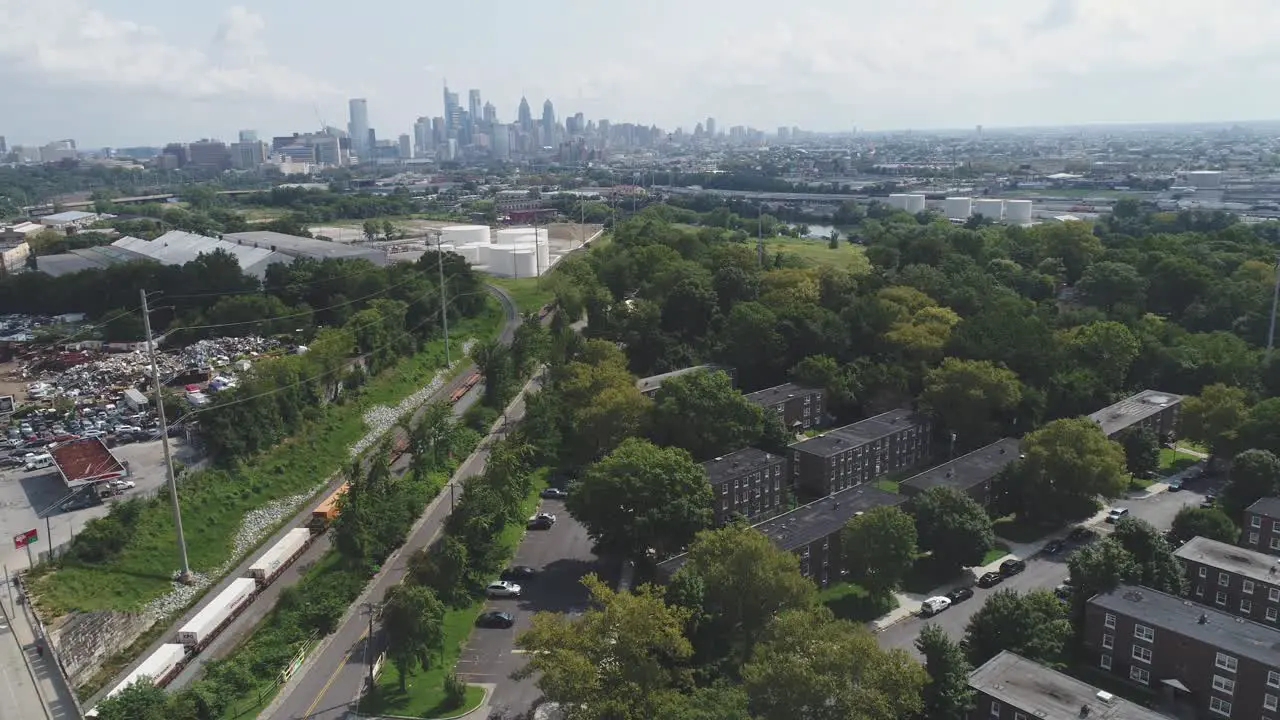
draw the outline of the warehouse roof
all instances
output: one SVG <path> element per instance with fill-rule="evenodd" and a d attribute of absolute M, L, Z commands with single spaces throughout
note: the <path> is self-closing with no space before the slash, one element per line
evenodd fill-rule
<path fill-rule="evenodd" d="M 196 259 L 201 255 L 221 250 L 235 257 L 244 273 L 260 277 L 264 275 L 266 266 L 278 262 L 290 263 L 294 259 L 287 255 L 274 253 L 268 248 L 254 247 L 182 231 L 171 231 L 149 241 L 130 237 L 122 238 L 112 243 L 112 247 L 122 248 L 168 265 L 183 265 Z"/>
<path fill-rule="evenodd" d="M 95 247 L 73 249 L 66 253 L 36 257 L 37 271 L 56 277 L 89 269 L 104 268 L 115 264 L 150 259 L 146 256 L 122 247 L 108 245 Z"/>
<path fill-rule="evenodd" d="M 1099 697 L 1099 689 L 1079 680 L 1007 651 L 1003 651 L 970 674 L 969 685 L 976 690 L 1019 711 L 1032 714 L 1040 720 L 1078 720 L 1085 717 L 1095 720 L 1167 720 L 1167 716 L 1160 714 L 1118 697 L 1110 696 L 1105 700 Z"/>
<path fill-rule="evenodd" d="M 1183 396 L 1149 389 L 1093 413 L 1089 417 L 1100 425 L 1107 436 L 1111 436 L 1181 402 Z"/>
<path fill-rule="evenodd" d="M 822 457 L 830 456 L 868 443 L 889 436 L 918 422 L 913 411 L 905 409 L 895 409 L 827 432 L 817 436 L 792 444 L 791 449 Z"/>
<path fill-rule="evenodd" d="M 50 453 L 64 481 L 69 488 L 75 488 L 88 484 L 121 477 L 126 474 L 124 467 L 99 438 L 84 438 L 59 444 L 52 449 Z"/>
<path fill-rule="evenodd" d="M 1012 438 L 1005 438 L 955 459 L 929 469 L 903 481 L 902 486 L 922 492 L 936 486 L 946 486 L 964 491 L 991 479 L 1019 457 L 1019 440 Z"/>
<path fill-rule="evenodd" d="M 42 224 L 47 225 L 67 224 L 97 218 L 97 214 L 88 212 L 78 211 L 67 211 L 40 217 L 39 220 Z"/>
<path fill-rule="evenodd" d="M 266 249 L 293 257 L 348 259 L 365 259 L 379 266 L 388 264 L 386 252 L 374 248 L 360 247 L 329 241 L 290 235 L 269 231 L 249 231 L 237 233 L 228 233 L 223 236 L 223 240 L 239 245 Z"/>

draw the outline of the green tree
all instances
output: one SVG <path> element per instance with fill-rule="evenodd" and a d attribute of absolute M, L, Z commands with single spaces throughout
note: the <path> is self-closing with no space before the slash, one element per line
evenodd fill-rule
<path fill-rule="evenodd" d="M 780 614 L 741 673 L 749 698 L 757 720 L 897 720 L 914 716 L 922 709 L 922 691 L 927 679 L 924 670 L 902 650 L 881 650 L 869 632 L 854 623 L 832 619 L 829 611 L 821 608 L 814 610 L 791 610 Z"/>
<path fill-rule="evenodd" d="M 531 372 L 536 365 L 546 360 L 551 346 L 550 334 L 535 312 L 526 314 L 516 331 L 511 346 L 512 362 L 517 373 L 523 376 Z"/>
<path fill-rule="evenodd" d="M 748 705 L 748 698 L 744 689 L 726 682 L 722 682 L 708 687 L 698 687 L 686 693 L 670 691 L 659 693 L 654 700 L 655 713 L 653 717 L 668 720 L 752 720 Z"/>
<path fill-rule="evenodd" d="M 859 390 L 857 379 L 848 366 L 843 366 L 835 359 L 826 355 L 817 355 L 804 358 L 790 371 L 791 379 L 802 385 L 824 389 L 826 394 L 824 401 L 829 412 L 837 415 L 848 409 L 856 402 Z"/>
<path fill-rule="evenodd" d="M 913 563 L 917 552 L 917 537 L 915 525 L 911 517 L 897 507 L 884 506 L 874 508 L 851 519 L 841 531 L 840 542 L 845 567 L 850 573 L 852 580 L 860 584 L 870 593 L 878 596 L 890 592 L 905 578 Z"/>
<path fill-rule="evenodd" d="M 574 619 L 559 613 L 540 612 L 533 616 L 531 628 L 517 638 L 517 646 L 528 652 L 529 662 L 518 674 L 519 678 L 539 674 L 537 684 L 546 699 L 569 707 L 572 720 L 648 720 L 657 716 L 657 705 L 671 701 L 666 691 L 688 688 L 691 680 L 683 662 L 692 655 L 692 647 L 682 632 L 689 611 L 665 604 L 656 588 L 646 585 L 634 592 L 615 593 L 592 574 L 582 580 L 593 598 L 589 608 Z"/>
<path fill-rule="evenodd" d="M 923 720 L 967 720 L 968 714 L 974 707 L 974 692 L 969 684 L 968 677 L 972 669 L 959 643 L 955 641 L 938 625 L 932 623 L 924 625 L 915 643 L 915 647 L 924 658 L 925 669 L 929 679 L 923 693 L 924 712 L 919 716 Z"/>
<path fill-rule="evenodd" d="M 686 449 L 696 459 L 705 461 L 755 443 L 760 437 L 763 427 L 763 410 L 734 388 L 728 375 L 720 371 L 691 373 L 665 381 L 655 397 L 652 425 L 655 443 Z"/>
<path fill-rule="evenodd" d="M 645 440 L 632 438 L 625 441 L 606 457 L 589 467 L 575 485 L 566 503 L 569 510 L 586 528 L 601 550 L 639 559 L 652 549 L 660 558 L 689 543 L 697 532 L 707 527 L 711 520 L 712 492 L 703 469 L 683 449 L 659 447 Z"/>
<path fill-rule="evenodd" d="M 1243 452 L 1236 456 L 1232 463 L 1228 482 L 1222 493 L 1222 505 L 1225 512 L 1231 517 L 1240 517 L 1243 510 L 1261 498 L 1276 495 L 1280 486 L 1280 459 L 1267 450 L 1250 449 Z"/>
<path fill-rule="evenodd" d="M 1064 333 L 1063 344 L 1069 356 L 1075 363 L 1092 371 L 1110 388 L 1122 384 L 1139 353 L 1139 342 L 1132 332 L 1123 324 L 1115 321 L 1098 321 L 1075 327 Z"/>
<path fill-rule="evenodd" d="M 927 374 L 921 400 L 925 408 L 941 420 L 945 428 L 956 433 L 961 447 L 968 448 L 980 446 L 996 439 L 1022 399 L 1022 386 L 1014 372 L 989 362 L 946 358 L 940 366 Z"/>
<path fill-rule="evenodd" d="M 1138 427 L 1125 432 L 1120 439 L 1126 460 L 1126 467 L 1129 473 L 1140 478 L 1148 478 L 1155 474 L 1159 467 L 1160 459 L 1160 451 L 1159 440 L 1154 431 L 1146 427 Z"/>
<path fill-rule="evenodd" d="M 786 610 L 812 607 L 816 601 L 816 592 L 812 582 L 800 574 L 798 558 L 792 553 L 778 549 L 769 539 L 754 529 L 743 526 L 731 526 L 700 533 L 690 547 L 684 563 L 673 579 L 673 586 L 686 588 L 696 584 L 700 589 L 684 599 L 696 601 L 694 617 L 700 619 L 693 636 L 700 655 L 705 658 L 729 657 L 739 663 L 750 655 L 758 638 L 777 614 Z"/>
<path fill-rule="evenodd" d="M 1086 417 L 1054 420 L 1026 436 L 1022 446 L 1024 458 L 1020 468 L 1018 490 L 1020 495 L 1018 503 L 1027 517 L 1033 521 L 1055 522 L 1092 511 L 1096 496 L 1118 497 L 1128 485 L 1124 454 L 1120 446 L 1107 438 L 1096 423 Z"/>
<path fill-rule="evenodd" d="M 1237 449 L 1250 449 L 1263 450 L 1280 455 L 1280 397 L 1266 398 L 1250 408 L 1245 422 L 1240 428 Z"/>
<path fill-rule="evenodd" d="M 484 405 L 497 409 L 503 409 L 514 390 L 515 376 L 511 348 L 497 341 L 492 339 L 475 343 L 471 351 L 471 358 L 484 380 Z"/>
<path fill-rule="evenodd" d="M 966 494 L 950 487 L 936 486 L 929 489 L 913 500 L 913 509 L 920 549 L 931 553 L 939 567 L 953 570 L 981 564 L 987 552 L 995 547 L 996 540 L 991 521 L 985 510 Z"/>
<path fill-rule="evenodd" d="M 367 220 L 363 223 L 362 230 L 366 241 L 372 242 L 378 239 L 380 229 L 378 224 L 373 220 Z"/>
<path fill-rule="evenodd" d="M 1229 458 L 1236 452 L 1239 433 L 1248 416 L 1247 395 L 1243 389 L 1218 383 L 1203 388 L 1199 395 L 1186 397 L 1181 404 L 1181 433 L 1189 439 L 1203 443 L 1214 456 Z"/>
<path fill-rule="evenodd" d="M 1063 658 L 1066 645 L 1073 632 L 1066 608 L 1051 592 L 1035 591 L 1020 595 L 1015 590 L 998 590 L 989 597 L 980 610 L 970 618 L 961 644 L 971 664 L 978 667 L 1002 651 L 1008 650 L 1036 662 L 1054 664 Z"/>
<path fill-rule="evenodd" d="M 1228 544 L 1235 544 L 1239 538 L 1240 532 L 1231 518 L 1219 508 L 1203 508 L 1187 506 L 1179 510 L 1173 521 L 1171 531 L 1176 538 L 1184 542 L 1198 536 L 1204 537 Z"/>
<path fill-rule="evenodd" d="M 96 705 L 97 715 L 100 720 L 170 720 L 171 716 L 168 710 L 168 696 L 162 688 L 157 687 L 146 681 L 138 681 L 114 696 L 103 700 Z"/>
<path fill-rule="evenodd" d="M 1121 262 L 1105 261 L 1093 264 L 1085 271 L 1078 285 L 1085 301 L 1108 312 L 1123 306 L 1139 311 L 1144 304 L 1147 282 L 1134 266 Z"/>
<path fill-rule="evenodd" d="M 418 667 L 427 668 L 430 664 L 431 655 L 442 648 L 443 632 L 444 606 L 429 588 L 415 585 L 398 584 L 387 592 L 381 613 L 387 641 L 387 656 L 396 667 L 400 678 L 400 692 L 405 692 L 407 677 Z"/>
<path fill-rule="evenodd" d="M 1185 572 L 1181 563 L 1173 556 L 1171 548 L 1161 533 L 1146 521 L 1126 516 L 1117 523 L 1110 539 L 1120 544 L 1134 559 L 1136 575 L 1130 579 L 1138 584 L 1172 594 L 1182 594 L 1185 586 Z"/>

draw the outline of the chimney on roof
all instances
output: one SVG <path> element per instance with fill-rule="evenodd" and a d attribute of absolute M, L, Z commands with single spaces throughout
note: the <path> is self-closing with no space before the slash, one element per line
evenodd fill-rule
<path fill-rule="evenodd" d="M 1090 707 L 1086 704 L 1081 706 L 1079 714 L 1079 718 L 1087 718 L 1090 713 Z"/>

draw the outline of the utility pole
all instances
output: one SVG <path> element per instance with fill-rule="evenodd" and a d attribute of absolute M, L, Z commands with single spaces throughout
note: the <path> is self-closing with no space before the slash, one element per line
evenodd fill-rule
<path fill-rule="evenodd" d="M 451 365 L 450 347 L 448 329 L 448 321 L 447 316 L 448 310 L 447 306 L 445 282 L 443 271 L 443 254 L 441 249 L 442 241 L 442 233 L 438 230 L 433 232 L 437 243 L 437 252 L 440 292 L 441 313 L 446 361 L 446 367 Z"/>
<path fill-rule="evenodd" d="M 580 242 L 579 247 L 581 248 L 585 243 L 585 199 L 579 195 L 580 211 L 580 223 L 579 230 Z"/>
<path fill-rule="evenodd" d="M 365 645 L 365 660 L 368 670 L 368 686 L 370 690 L 375 686 L 374 667 L 374 658 L 372 652 L 372 648 L 374 641 L 374 622 L 378 605 L 366 602 L 361 604 L 368 614 L 369 622 Z"/>
<path fill-rule="evenodd" d="M 174 473 L 159 371 L 155 355 L 155 344 L 152 333 L 150 320 L 147 294 L 145 289 L 140 289 L 141 305 L 148 356 L 152 371 L 163 453 L 166 469 L 166 476 L 170 496 L 172 513 L 177 537 L 181 566 L 179 581 L 185 584 L 191 582 L 191 573 L 183 529 L 178 495 Z"/>
<path fill-rule="evenodd" d="M 1274 345 L 1274 341 L 1276 325 L 1277 303 L 1280 299 L 1280 255 L 1277 259 L 1276 278 L 1273 290 L 1273 296 L 1267 346 L 1264 359 L 1269 360 Z"/>

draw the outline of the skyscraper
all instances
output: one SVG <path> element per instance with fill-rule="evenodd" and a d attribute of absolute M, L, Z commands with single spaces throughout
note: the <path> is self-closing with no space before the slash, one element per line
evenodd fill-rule
<path fill-rule="evenodd" d="M 369 147 L 367 141 L 369 134 L 369 122 L 367 102 L 364 98 L 349 99 L 349 112 L 350 118 L 348 130 L 353 148 L 363 160 L 368 154 Z"/>
<path fill-rule="evenodd" d="M 414 134 L 415 157 L 426 157 L 434 151 L 435 143 L 432 134 L 431 119 L 427 117 L 419 117 L 413 126 Z"/>
<path fill-rule="evenodd" d="M 239 130 L 239 142 L 244 143 L 252 143 L 258 141 L 258 134 L 256 130 Z"/>
<path fill-rule="evenodd" d="M 469 100 L 468 111 L 472 122 L 477 122 L 482 118 L 483 108 L 481 100 L 481 93 L 479 89 L 469 89 Z"/>
<path fill-rule="evenodd" d="M 526 98 L 522 96 L 518 110 L 518 121 L 519 129 L 525 133 L 532 133 L 534 124 L 532 119 L 530 106 Z"/>
<path fill-rule="evenodd" d="M 460 117 L 461 108 L 460 107 L 457 93 L 450 92 L 446 80 L 444 86 L 443 94 L 444 106 L 444 116 L 449 137 L 455 137 L 459 127 L 455 124 Z"/>
<path fill-rule="evenodd" d="M 707 117 L 705 124 L 705 130 L 707 135 L 714 138 L 716 134 L 716 120 L 712 117 Z"/>
<path fill-rule="evenodd" d="M 553 145 L 555 141 L 556 120 L 552 102 L 549 98 L 544 102 L 541 122 L 542 128 L 542 141 L 544 145 Z"/>
<path fill-rule="evenodd" d="M 485 102 L 483 110 L 483 121 L 488 124 L 493 124 L 497 122 L 496 109 L 494 105 L 490 102 Z"/>

